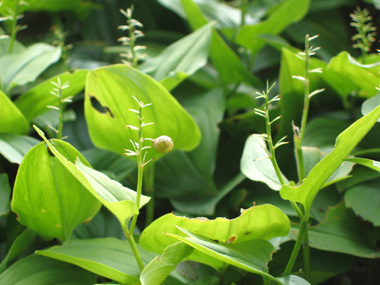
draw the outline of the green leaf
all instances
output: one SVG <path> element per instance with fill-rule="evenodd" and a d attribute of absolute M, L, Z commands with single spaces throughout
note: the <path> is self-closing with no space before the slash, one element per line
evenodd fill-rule
<path fill-rule="evenodd" d="M 59 60 L 61 53 L 61 48 L 42 43 L 38 43 L 30 46 L 20 53 L 14 53 L 0 57 L 0 70 L 1 88 L 5 93 L 9 93 L 12 88 L 18 85 L 22 85 L 35 80 L 47 67 Z"/>
<path fill-rule="evenodd" d="M 149 285 L 162 284 L 162 283 L 170 273 L 170 272 L 174 270 L 178 264 L 180 262 L 194 250 L 187 245 L 181 242 L 179 242 L 169 246 L 163 251 L 162 255 L 154 258 L 142 271 L 140 276 L 140 280 L 142 285 Z"/>
<path fill-rule="evenodd" d="M 321 151 L 320 149 L 312 147 L 302 147 L 303 156 L 305 173 L 307 175 L 311 171 L 313 167 L 321 161 L 327 154 Z M 349 177 L 348 174 L 351 172 L 355 162 L 344 161 L 335 171 L 328 179 L 323 186 L 324 187 L 335 183 Z"/>
<path fill-rule="evenodd" d="M 353 158 L 347 158 L 346 161 L 348 161 L 362 165 L 367 167 L 378 172 L 380 172 L 380 162 L 370 159 L 355 157 Z"/>
<path fill-rule="evenodd" d="M 91 195 L 110 210 L 117 218 L 124 229 L 125 225 L 132 215 L 138 214 L 138 209 L 135 203 L 136 199 L 136 192 L 123 186 L 119 183 L 109 178 L 105 175 L 84 165 L 82 161 L 86 162 L 82 156 L 78 156 L 76 160 L 76 165 L 75 165 L 64 157 L 45 137 L 42 131 L 37 128 L 36 129 L 39 135 L 43 138 L 49 149 L 59 161 L 66 170 L 73 175 L 74 179 L 89 191 Z M 150 198 L 142 194 L 140 203 L 140 207 L 146 204 Z"/>
<path fill-rule="evenodd" d="M 4 258 L 0 264 L 0 273 L 2 273 L 6 268 L 8 263 L 15 259 L 17 257 L 26 250 L 35 239 L 36 235 L 31 229 L 27 228 L 15 239 L 10 248 L 7 254 Z"/>
<path fill-rule="evenodd" d="M 178 227 L 180 231 L 186 235 L 185 237 L 173 234 L 167 234 L 168 236 L 179 240 L 187 244 L 197 250 L 216 259 L 231 265 L 233 265 L 246 271 L 258 274 L 271 280 L 275 281 L 276 279 L 268 273 L 268 269 L 266 265 L 271 258 L 274 248 L 272 244 L 266 240 L 258 239 L 233 244 L 225 243 L 220 243 L 200 235 L 191 233 L 191 232 L 182 228 Z"/>
<path fill-rule="evenodd" d="M 220 35 L 213 29 L 210 50 L 210 57 L 216 69 L 223 84 L 228 84 L 244 82 L 256 85 L 260 85 L 259 81 L 243 64 L 239 58 L 226 43 Z M 208 23 L 200 8 L 191 0 L 181 0 L 182 5 L 186 14 L 189 23 L 193 30 L 197 30 Z"/>
<path fill-rule="evenodd" d="M 286 1 L 282 1 L 274 10 L 273 8 L 271 12 L 267 19 L 257 24 L 247 25 L 241 27 L 236 37 L 236 42 L 252 50 L 254 57 L 257 53 L 266 43 L 261 36 L 267 34 L 275 35 L 279 34 L 287 27 L 291 24 L 296 22 L 300 20 L 305 16 L 309 9 L 310 1 L 308 0 L 288 0 Z"/>
<path fill-rule="evenodd" d="M 215 214 L 215 209 L 218 203 L 238 185 L 246 178 L 243 174 L 239 173 L 233 178 L 220 188 L 216 195 L 210 196 L 201 197 L 197 195 L 189 195 L 185 197 L 177 199 L 171 199 L 171 202 L 174 208 L 180 211 L 193 215 L 206 215 L 210 216 Z"/>
<path fill-rule="evenodd" d="M 379 179 L 368 182 L 365 182 L 355 186 L 347 190 L 344 194 L 344 198 L 346 206 L 350 208 L 359 216 L 365 220 L 370 222 L 376 227 L 380 226 L 380 200 Z M 377 171 L 380 172 L 380 168 L 377 168 Z"/>
<path fill-rule="evenodd" d="M 40 141 L 32 137 L 13 134 L 9 134 L 3 133 L 5 134 L 0 134 L 0 152 L 9 162 L 14 163 L 20 164 L 23 158 L 28 151 L 34 146 L 40 142 Z"/>
<path fill-rule="evenodd" d="M 8 214 L 10 209 L 10 204 L 11 188 L 9 184 L 8 174 L 6 173 L 1 173 L 0 176 L 0 217 Z"/>
<path fill-rule="evenodd" d="M 270 188 L 274 190 L 281 190 L 281 184 L 277 176 L 271 160 L 269 159 L 267 147 L 265 140 L 261 135 L 254 134 L 249 136 L 245 144 L 241 160 L 241 171 L 250 179 L 255 181 L 259 181 L 265 183 Z M 286 184 L 288 181 L 284 175 L 282 175 Z"/>
<path fill-rule="evenodd" d="M 91 273 L 70 264 L 57 261 L 41 256 L 31 255 L 18 261 L 0 275 L 0 284 L 21 284 L 19 285 L 28 284 L 56 284 L 79 285 L 90 285 L 96 283 L 97 276 Z"/>
<path fill-rule="evenodd" d="M 61 240 L 65 240 L 69 238 L 74 228 L 81 223 L 93 217 L 99 209 L 100 204 L 64 166 L 56 156 L 51 153 L 52 144 L 61 153 L 67 158 L 63 158 L 68 164 L 68 160 L 73 161 L 78 157 L 84 162 L 88 164 L 84 158 L 76 149 L 66 142 L 58 140 L 52 140 L 48 149 L 43 141 L 31 149 L 25 156 L 19 168 L 16 178 L 13 195 L 12 204 L 12 209 L 18 216 L 20 223 L 25 225 L 32 229 L 44 239 L 50 239 L 57 238 Z"/>
<path fill-rule="evenodd" d="M 288 275 L 290 276 L 281 277 L 277 278 L 278 281 L 285 285 L 310 285 L 310 283 L 306 280 L 299 276 L 293 275 Z"/>
<path fill-rule="evenodd" d="M 85 112 L 91 139 L 97 147 L 122 154 L 124 149 L 133 149 L 130 139 L 138 142 L 138 132 L 125 127 L 125 125 L 137 126 L 139 121 L 135 113 L 128 110 L 138 108 L 137 103 L 132 96 L 145 103 L 152 103 L 152 105 L 143 109 L 143 116 L 147 118 L 144 122 L 156 122 L 153 126 L 148 126 L 143 129 L 143 137 L 148 138 L 155 138 L 161 135 L 170 136 L 174 142 L 174 149 L 180 149 L 188 151 L 196 147 L 200 140 L 200 132 L 195 122 L 191 117 L 170 94 L 166 89 L 152 78 L 133 68 L 125 65 L 115 65 L 97 69 L 88 74 L 86 84 Z M 147 154 L 146 161 L 154 156 L 157 160 L 162 154 L 150 150 Z M 92 100 L 97 101 L 105 111 L 101 112 L 96 109 Z"/>
<path fill-rule="evenodd" d="M 353 91 L 360 90 L 359 95 L 363 97 L 373 97 L 377 92 L 374 86 L 378 86 L 380 82 L 376 72 L 368 68 L 354 64 L 350 55 L 346 52 L 342 52 L 335 57 L 332 58 L 322 74 L 322 78 L 344 99 Z"/>
<path fill-rule="evenodd" d="M 11 41 L 11 39 L 9 38 L 1 38 L 0 41 L 0 57 L 1 57 L 8 54 L 9 52 L 9 48 Z M 15 40 L 14 42 L 13 51 L 15 53 L 19 53 L 26 49 L 25 48 L 19 41 Z"/>
<path fill-rule="evenodd" d="M 241 22 L 241 13 L 239 9 L 227 4 L 223 2 L 204 0 L 195 0 L 196 3 L 202 11 L 206 18 L 211 21 L 217 20 L 217 26 L 221 28 L 235 28 L 239 26 Z M 186 18 L 186 15 L 181 4 L 181 0 L 158 0 L 161 4 L 176 13 L 182 18 Z M 246 21 L 252 20 L 249 14 L 246 14 Z"/>
<path fill-rule="evenodd" d="M 257 239 L 263 239 L 268 240 L 274 237 L 287 235 L 290 226 L 288 218 L 281 210 L 274 206 L 270 205 L 261 205 L 244 210 L 240 216 L 232 220 L 222 218 L 218 218 L 214 220 L 209 220 L 205 218 L 199 218 L 191 219 L 184 217 L 175 216 L 174 214 L 167 214 L 156 220 L 143 231 L 140 238 L 140 245 L 148 250 L 155 252 L 160 253 L 168 246 L 176 242 L 176 239 L 164 235 L 161 233 L 170 233 L 183 236 L 185 235 L 176 227 L 184 228 L 196 234 L 198 234 L 215 241 L 223 243 L 237 243 Z M 222 267 L 222 263 L 216 262 L 204 255 L 195 252 L 189 256 L 189 259 L 208 264 L 219 269 Z"/>
<path fill-rule="evenodd" d="M 327 251 L 338 252 L 366 258 L 376 258 L 380 257 L 380 252 L 373 241 L 372 241 L 367 237 L 373 236 L 374 232 L 370 232 L 367 234 L 368 229 L 359 221 L 357 219 L 350 209 L 345 208 L 344 204 L 342 203 L 337 206 L 329 209 L 326 220 L 316 226 L 310 227 L 308 231 L 309 237 L 309 245 L 311 247 Z M 290 235 L 295 238 L 298 232 L 298 229 L 292 229 Z"/>
<path fill-rule="evenodd" d="M 319 117 L 308 122 L 306 127 L 304 139 L 302 145 L 306 147 L 316 147 L 324 152 L 329 152 L 333 149 L 335 141 L 337 136 L 347 128 L 350 124 L 346 121 L 344 121 L 338 118 L 331 118 Z"/>
<path fill-rule="evenodd" d="M 341 164 L 343 161 L 370 130 L 380 116 L 380 105 L 370 113 L 355 122 L 338 136 L 336 141 L 335 148 L 321 161 L 312 169 L 308 175 L 299 186 L 293 187 L 286 185 L 283 186 L 280 192 L 281 198 L 302 203 L 305 207 L 305 212 L 309 213 L 310 208 L 315 196 L 327 180 Z"/>
<path fill-rule="evenodd" d="M 136 203 L 137 192 L 123 186 L 116 181 L 109 178 L 102 173 L 85 166 L 80 160 L 76 160 L 76 165 L 78 168 L 84 175 L 93 188 L 88 189 L 92 194 L 116 216 L 123 227 L 124 227 L 129 220 L 133 215 L 138 214 L 138 209 Z M 149 202 L 150 198 L 141 194 L 139 209 Z"/>
<path fill-rule="evenodd" d="M 28 122 L 24 116 L 20 111 L 8 97 L 0 89 L 0 104 L 2 107 L 2 111 L 0 114 L 0 122 L 1 120 L 0 129 L 0 133 L 24 134 L 26 134 L 29 128 Z"/>
<path fill-rule="evenodd" d="M 202 140 L 198 146 L 192 151 L 187 153 L 181 152 L 175 152 L 166 156 L 157 163 L 155 178 L 156 195 L 160 197 L 171 198 L 171 199 L 184 198 L 188 199 L 189 195 L 205 196 L 210 195 L 215 195 L 216 191 L 213 178 L 216 162 L 217 149 L 220 131 L 217 124 L 222 120 L 224 112 L 224 102 L 223 91 L 220 87 L 211 91 L 199 93 L 192 92 L 188 94 L 181 89 L 177 91 L 181 94 L 181 102 L 184 108 L 190 113 L 197 123 L 201 132 Z"/>
<path fill-rule="evenodd" d="M 175 74 L 179 72 L 187 74 L 187 77 L 191 75 L 207 63 L 211 38 L 212 27 L 214 23 L 206 25 L 195 32 L 170 45 L 158 56 L 148 61 L 139 67 L 139 69 L 151 76 L 157 80 L 161 80 L 169 77 L 176 76 Z"/>
<path fill-rule="evenodd" d="M 57 82 L 58 77 L 62 83 L 69 82 L 69 87 L 63 90 L 62 91 L 62 98 L 72 97 L 76 95 L 82 91 L 84 87 L 86 76 L 89 70 L 76 70 L 75 72 L 71 73 L 66 72 L 52 77 L 32 88 L 25 93 L 18 97 L 15 104 L 29 121 L 48 111 L 47 105 L 54 106 L 58 106 L 58 98 L 49 93 L 56 87 L 51 82 Z"/>
<path fill-rule="evenodd" d="M 76 265 L 89 271 L 119 282 L 123 284 L 139 284 L 139 280 L 140 270 L 134 256 L 129 244 L 126 240 L 122 241 L 114 238 L 104 238 L 100 239 L 76 240 L 70 240 L 66 242 L 61 246 L 54 246 L 48 249 L 36 251 L 36 254 L 45 256 Z M 139 252 L 144 263 L 147 264 L 154 256 L 152 253 L 146 252 L 137 245 Z"/>
<path fill-rule="evenodd" d="M 113 237 L 122 240 L 126 238 L 123 229 L 120 224 L 118 219 L 104 206 L 94 217 L 88 224 L 82 224 L 75 228 L 72 239 L 88 239 L 92 238 Z"/>
<path fill-rule="evenodd" d="M 380 105 L 380 94 L 377 95 L 368 99 L 364 101 L 361 107 L 361 113 L 364 115 L 368 114 L 370 112 L 375 108 Z M 377 121 L 380 122 L 380 120 Z"/>

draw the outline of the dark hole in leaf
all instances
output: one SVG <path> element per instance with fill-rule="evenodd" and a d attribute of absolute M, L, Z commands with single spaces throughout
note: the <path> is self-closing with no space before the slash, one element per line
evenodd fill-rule
<path fill-rule="evenodd" d="M 103 114 L 107 114 L 112 118 L 114 118 L 114 116 L 110 109 L 106 106 L 102 106 L 100 102 L 92 95 L 90 95 L 91 97 L 91 104 L 94 109 Z"/>

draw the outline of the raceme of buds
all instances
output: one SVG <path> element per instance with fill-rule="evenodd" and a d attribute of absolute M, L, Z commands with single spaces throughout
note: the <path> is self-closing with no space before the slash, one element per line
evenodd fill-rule
<path fill-rule="evenodd" d="M 155 150 L 159 153 L 168 153 L 172 151 L 174 145 L 173 141 L 169 136 L 163 135 L 153 140 L 153 146 Z"/>

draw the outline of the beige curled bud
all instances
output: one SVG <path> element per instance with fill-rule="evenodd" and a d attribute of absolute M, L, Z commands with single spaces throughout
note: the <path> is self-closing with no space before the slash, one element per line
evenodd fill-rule
<path fill-rule="evenodd" d="M 156 151 L 160 153 L 168 153 L 171 151 L 172 151 L 174 145 L 173 141 L 169 136 L 163 135 L 153 140 L 153 146 Z"/>

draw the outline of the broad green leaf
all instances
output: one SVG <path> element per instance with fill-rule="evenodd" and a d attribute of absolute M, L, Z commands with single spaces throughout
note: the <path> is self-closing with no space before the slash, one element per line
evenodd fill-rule
<path fill-rule="evenodd" d="M 0 57 L 1 57 L 8 54 L 9 53 L 9 49 L 10 43 L 11 42 L 10 38 L 1 38 L 0 41 Z M 18 53 L 23 51 L 25 48 L 21 43 L 16 40 L 14 42 L 13 51 L 14 53 Z"/>
<path fill-rule="evenodd" d="M 170 233 L 183 236 L 184 234 L 176 227 L 184 228 L 196 234 L 198 234 L 215 241 L 223 243 L 237 243 L 257 239 L 270 239 L 274 237 L 287 235 L 289 228 L 289 218 L 279 209 L 271 205 L 261 205 L 244 210 L 240 216 L 234 219 L 230 220 L 223 218 L 217 218 L 213 221 L 206 218 L 197 218 L 191 219 L 184 217 L 175 216 L 174 214 L 167 214 L 156 220 L 143 231 L 140 238 L 140 245 L 149 250 L 155 252 L 160 253 L 168 246 L 176 242 L 173 238 L 163 235 L 163 233 Z M 189 259 L 208 264 L 215 268 L 222 268 L 222 262 L 216 262 L 204 255 L 200 255 L 197 251 L 189 256 Z"/>
<path fill-rule="evenodd" d="M 89 70 L 76 70 L 75 72 L 71 73 L 66 72 L 50 78 L 32 88 L 25 93 L 18 97 L 15 104 L 29 121 L 46 112 L 50 109 L 47 108 L 48 105 L 53 106 L 58 106 L 58 98 L 50 94 L 50 93 L 55 87 L 52 82 L 56 83 L 58 78 L 59 78 L 62 83 L 68 82 L 70 86 L 62 91 L 62 98 L 72 97 L 76 95 L 83 90 L 86 76 Z"/>
<path fill-rule="evenodd" d="M 68 1 L 64 0 L 53 0 L 55 1 L 47 0 L 28 0 L 33 3 L 29 4 L 28 10 L 33 11 L 42 11 L 55 12 L 66 11 L 75 12 L 77 16 L 84 16 L 93 8 L 95 8 L 95 4 L 84 0 L 72 0 Z"/>
<path fill-rule="evenodd" d="M 204 196 L 215 195 L 216 191 L 213 179 L 214 172 L 216 164 L 216 155 L 220 131 L 217 124 L 222 120 L 224 112 L 224 103 L 223 90 L 220 88 L 213 89 L 212 91 L 199 93 L 195 92 L 187 93 L 182 91 L 181 86 L 177 93 L 181 94 L 181 103 L 186 110 L 190 113 L 197 123 L 201 132 L 202 140 L 198 146 L 192 151 L 187 153 L 181 152 L 175 152 L 168 155 L 158 161 L 155 175 L 155 182 L 156 196 L 173 199 L 180 198 L 187 198 L 191 195 Z"/>
<path fill-rule="evenodd" d="M 79 160 L 77 160 L 76 165 L 86 178 L 93 188 L 88 189 L 92 194 L 116 216 L 123 227 L 124 227 L 132 216 L 138 213 L 138 209 L 142 207 L 149 202 L 150 198 L 141 194 L 141 198 L 139 208 L 137 207 L 136 202 L 137 192 L 123 186 L 116 181 L 109 178 L 100 172 L 87 167 Z"/>
<path fill-rule="evenodd" d="M 314 147 L 302 147 L 303 156 L 305 173 L 307 175 L 311 171 L 313 167 L 321 161 L 327 154 L 323 152 L 319 149 Z M 328 179 L 323 186 L 324 187 L 330 185 L 347 178 L 352 169 L 355 163 L 347 161 L 344 161 L 335 171 Z"/>
<path fill-rule="evenodd" d="M 377 75 L 377 72 L 365 67 L 353 63 L 351 56 L 347 52 L 343 51 L 335 57 L 331 59 L 324 71 L 322 76 L 323 80 L 329 84 L 344 100 L 352 91 L 360 90 L 359 91 L 358 95 L 365 97 L 373 97 L 377 92 L 375 88 L 380 84 L 380 80 Z"/>
<path fill-rule="evenodd" d="M 172 90 L 188 77 L 189 76 L 185 73 L 180 71 L 176 71 L 178 72 L 172 73 L 167 77 L 163 78 L 160 82 L 169 92 Z"/>
<path fill-rule="evenodd" d="M 0 273 L 2 273 L 6 268 L 8 263 L 15 259 L 17 257 L 26 250 L 35 239 L 36 235 L 31 229 L 27 228 L 14 240 L 7 254 L 1 262 L 0 265 Z"/>
<path fill-rule="evenodd" d="M 0 122 L 1 120 L 0 129 L 0 133 L 24 134 L 28 131 L 29 127 L 28 122 L 24 116 L 20 111 L 8 97 L 0 89 L 0 104 L 2 108 L 0 115 Z"/>
<path fill-rule="evenodd" d="M 11 188 L 9 184 L 8 174 L 6 173 L 1 173 L 0 176 L 0 217 L 8 214 L 10 209 L 10 202 L 11 192 Z"/>
<path fill-rule="evenodd" d="M 282 284 L 287 285 L 310 285 L 310 283 L 306 280 L 299 276 L 293 275 L 288 275 L 290 276 L 280 277 L 276 279 Z"/>
<path fill-rule="evenodd" d="M 309 243 L 310 247 L 316 248 L 321 250 L 344 253 L 365 258 L 376 258 L 380 257 L 380 250 L 376 247 L 375 242 L 370 240 L 371 233 L 370 231 L 367 235 L 366 232 L 371 229 L 366 228 L 364 224 L 359 221 L 350 209 L 345 208 L 344 204 L 342 203 L 339 205 L 329 209 L 326 220 L 318 225 L 310 227 L 308 231 L 309 237 Z M 298 232 L 298 229 L 292 229 L 290 235 L 295 238 Z"/>
<path fill-rule="evenodd" d="M 281 190 L 281 184 L 277 176 L 273 165 L 271 161 L 268 156 L 268 152 L 265 140 L 261 135 L 254 134 L 249 136 L 245 144 L 241 160 L 241 171 L 250 179 L 255 181 L 259 181 L 265 183 L 270 188 L 274 190 Z M 288 181 L 284 175 L 282 175 L 287 185 Z"/>
<path fill-rule="evenodd" d="M 138 108 L 137 103 L 132 96 L 146 104 L 153 103 L 144 109 L 142 114 L 145 118 L 144 123 L 154 122 L 156 124 L 143 127 L 143 137 L 153 139 L 161 135 L 170 136 L 174 142 L 174 149 L 180 149 L 188 151 L 196 147 L 200 140 L 200 131 L 192 118 L 170 94 L 166 89 L 152 78 L 133 68 L 125 65 L 114 65 L 97 69 L 88 74 L 86 84 L 85 112 L 91 139 L 96 146 L 121 154 L 124 149 L 133 149 L 130 140 L 138 141 L 138 132 L 125 127 L 125 125 L 138 126 L 139 121 L 135 113 L 129 110 Z M 154 156 L 157 160 L 162 154 L 150 150 L 147 154 L 147 160 Z M 93 101 L 97 101 L 105 111 L 101 112 L 95 109 Z"/>
<path fill-rule="evenodd" d="M 365 115 L 367 114 L 375 108 L 380 105 L 380 94 L 377 95 L 368 99 L 364 101 L 361 107 L 361 112 L 364 116 Z M 377 121 L 380 122 L 380 120 Z"/>
<path fill-rule="evenodd" d="M 121 240 L 126 239 L 123 229 L 119 221 L 106 207 L 102 207 L 101 209 L 88 224 L 82 224 L 75 228 L 73 234 L 72 239 L 87 239 L 94 238 L 113 237 Z"/>
<path fill-rule="evenodd" d="M 0 275 L 0 284 L 17 284 L 21 285 L 34 284 L 56 284 L 79 285 L 88 285 L 95 284 L 98 275 L 96 275 L 72 265 L 41 256 L 35 255 L 31 255 L 18 261 Z"/>
<path fill-rule="evenodd" d="M 95 169 L 108 174 L 106 175 L 117 181 L 122 181 L 129 175 L 133 173 L 137 169 L 137 165 L 133 160 L 127 159 L 124 155 L 120 155 L 115 153 L 103 150 L 93 147 L 94 148 L 87 149 L 81 152 L 87 160 L 93 167 Z"/>
<path fill-rule="evenodd" d="M 239 58 L 226 43 L 220 35 L 213 29 L 210 50 L 210 57 L 219 74 L 219 76 L 223 84 L 227 84 L 244 82 L 256 85 L 260 84 L 259 80 L 245 67 Z M 186 14 L 189 23 L 193 30 L 197 30 L 208 23 L 200 8 L 191 0 L 181 0 L 182 5 Z"/>
<path fill-rule="evenodd" d="M 208 215 L 206 216 L 214 215 L 217 204 L 239 184 L 246 178 L 242 173 L 239 173 L 222 187 L 219 190 L 216 195 L 210 196 L 201 197 L 197 195 L 193 195 L 177 199 L 171 199 L 171 202 L 174 208 L 180 211 L 193 215 Z"/>
<path fill-rule="evenodd" d="M 372 181 L 362 183 L 351 188 L 347 190 L 344 194 L 344 198 L 346 206 L 350 208 L 359 216 L 365 220 L 370 222 L 376 227 L 380 226 L 380 197 L 379 180 L 377 179 Z M 380 168 L 377 168 L 377 171 L 380 172 Z"/>
<path fill-rule="evenodd" d="M 9 162 L 14 163 L 20 164 L 23 158 L 28 151 L 34 146 L 40 142 L 40 141 L 32 137 L 13 134 L 8 134 L 4 133 L 0 135 L 0 152 Z"/>
<path fill-rule="evenodd" d="M 302 203 L 305 207 L 305 212 L 308 213 L 315 196 L 327 180 L 341 164 L 343 161 L 370 130 L 376 122 L 380 116 L 380 106 L 379 106 L 368 114 L 355 122 L 338 136 L 336 141 L 335 148 L 321 161 L 311 170 L 307 177 L 303 180 L 301 185 L 293 187 L 286 185 L 283 186 L 280 192 L 281 198 Z"/>
<path fill-rule="evenodd" d="M 47 67 L 59 60 L 61 53 L 61 48 L 42 43 L 38 43 L 30 46 L 20 53 L 13 53 L 9 55 L 6 55 L 0 58 L 0 71 L 1 89 L 8 94 L 12 88 L 18 85 L 22 85 L 35 80 Z"/>
<path fill-rule="evenodd" d="M 304 100 L 304 83 L 292 77 L 294 76 L 305 76 L 305 64 L 303 60 L 297 57 L 297 53 L 286 48 L 282 48 L 280 72 L 280 83 L 279 88 L 281 99 L 281 121 L 280 119 L 282 135 L 293 135 L 292 128 L 293 121 L 298 126 L 301 119 Z M 316 89 L 319 88 L 320 79 L 321 75 L 318 73 L 309 73 L 310 89 L 310 93 Z M 311 58 L 309 64 L 309 69 L 322 68 L 327 64 L 319 59 Z"/>
<path fill-rule="evenodd" d="M 271 280 L 276 281 L 276 279 L 268 273 L 268 269 L 266 265 L 270 260 L 274 249 L 273 245 L 266 240 L 259 239 L 251 240 L 239 243 L 222 243 L 191 232 L 182 228 L 178 227 L 180 231 L 184 233 L 186 236 L 171 234 L 167 234 L 168 236 L 179 240 L 187 244 L 197 250 L 216 259 L 244 270 L 250 272 L 260 275 Z"/>
<path fill-rule="evenodd" d="M 79 183 L 89 191 L 91 195 L 110 210 L 117 218 L 124 229 L 125 225 L 132 215 L 138 214 L 138 209 L 135 203 L 136 199 L 136 192 L 123 186 L 119 183 L 109 178 L 105 175 L 84 165 L 82 161 L 86 162 L 80 154 L 76 160 L 76 165 L 73 164 L 71 160 L 67 160 L 45 137 L 42 131 L 36 128 L 39 135 L 43 138 L 49 149 L 59 161 L 66 170 L 73 175 L 73 179 Z M 141 196 L 140 207 L 141 207 L 148 202 L 150 198 L 143 195 Z"/>
<path fill-rule="evenodd" d="M 127 240 L 122 241 L 114 238 L 103 238 L 101 239 L 75 240 L 70 240 L 66 242 L 61 246 L 54 246 L 48 249 L 36 251 L 36 254 L 45 256 L 76 265 L 89 271 L 119 282 L 123 284 L 139 284 L 139 280 L 140 270 L 136 261 L 132 250 Z M 147 264 L 155 255 L 143 250 L 138 244 L 137 246 L 138 250 L 144 263 Z"/>
<path fill-rule="evenodd" d="M 210 23 L 196 31 L 169 46 L 158 56 L 141 65 L 139 69 L 148 74 L 157 80 L 161 80 L 172 76 L 179 72 L 187 74 L 189 76 L 205 65 L 207 63 L 213 23 Z"/>
<path fill-rule="evenodd" d="M 62 240 L 68 239 L 76 226 L 93 217 L 99 209 L 100 204 L 64 166 L 51 151 L 52 146 L 46 147 L 45 142 L 41 142 L 30 150 L 25 156 L 19 168 L 16 178 L 11 206 L 13 211 L 18 215 L 19 222 L 31 228 L 43 238 L 49 240 L 55 238 Z M 68 160 L 73 161 L 78 157 L 84 162 L 88 164 L 83 157 L 76 149 L 66 142 L 58 140 L 52 140 L 50 144 L 66 157 L 62 158 L 69 163 Z"/>
<path fill-rule="evenodd" d="M 202 12 L 209 21 L 217 20 L 217 26 L 221 28 L 235 28 L 239 26 L 241 22 L 241 18 L 242 14 L 240 10 L 225 3 L 216 1 L 204 0 L 195 0 L 194 2 L 198 5 Z M 176 13 L 182 18 L 186 18 L 186 15 L 182 6 L 180 0 L 158 0 L 161 4 Z M 245 16 L 245 23 L 253 21 L 252 17 L 247 13 Z"/>
<path fill-rule="evenodd" d="M 140 280 L 142 285 L 150 285 L 161 284 L 171 272 L 175 269 L 179 262 L 180 262 L 194 250 L 187 245 L 181 242 L 179 242 L 169 246 L 163 251 L 162 255 L 154 258 L 142 271 L 140 276 Z"/>
<path fill-rule="evenodd" d="M 255 56 L 259 50 L 265 45 L 265 41 L 261 37 L 262 35 L 269 34 L 275 35 L 279 34 L 287 27 L 291 24 L 296 22 L 300 20 L 305 16 L 309 9 L 310 1 L 308 0 L 289 0 L 285 1 L 282 1 L 270 14 L 267 19 L 257 24 L 247 25 L 242 26 L 238 32 L 236 38 L 236 42 L 250 49 Z"/>
<path fill-rule="evenodd" d="M 328 153 L 333 149 L 335 142 L 337 136 L 346 129 L 350 125 L 348 121 L 343 120 L 339 118 L 331 118 L 319 117 L 308 122 L 306 127 L 304 139 L 302 144 L 306 147 L 316 147 L 322 151 Z"/>

